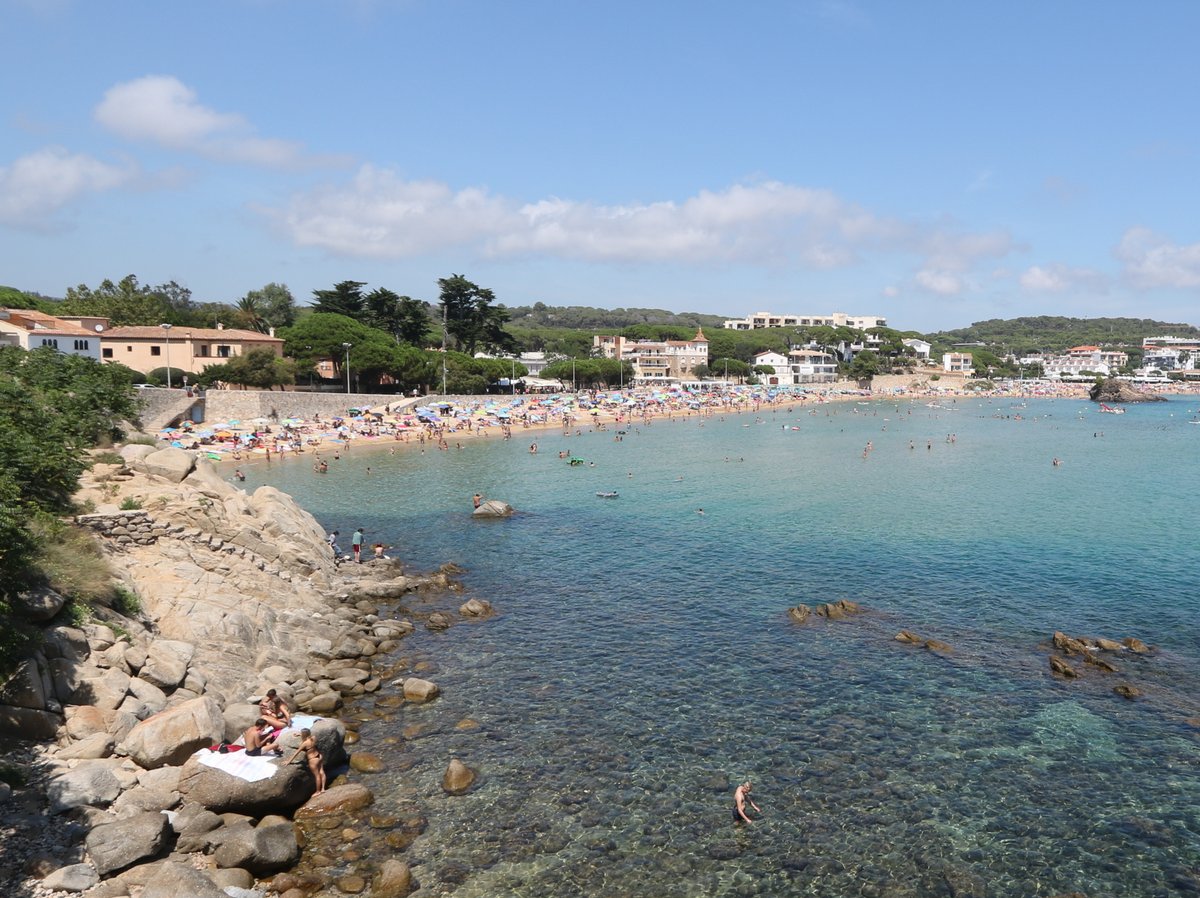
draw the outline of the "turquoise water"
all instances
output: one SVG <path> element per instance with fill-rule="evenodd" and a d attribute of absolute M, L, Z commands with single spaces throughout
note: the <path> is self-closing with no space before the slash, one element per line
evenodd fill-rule
<path fill-rule="evenodd" d="M 378 810 L 425 814 L 429 829 L 405 852 L 425 895 L 735 896 L 1050 896 L 1076 890 L 1092 896 L 1155 896 L 1200 893 L 1200 728 L 1200 641 L 1195 504 L 1200 490 L 1200 399 L 1177 399 L 1106 416 L 1084 401 L 946 401 L 947 410 L 912 402 L 859 403 L 637 425 L 618 443 L 613 429 L 566 438 L 548 431 L 471 442 L 459 451 L 354 449 L 320 477 L 304 461 L 249 468 L 247 485 L 276 484 L 345 535 L 359 525 L 421 569 L 452 559 L 466 567 L 465 593 L 491 600 L 499 617 L 416 637 L 402 648 L 403 663 L 427 661 L 444 692 L 440 701 L 364 727 L 364 739 L 394 770 L 372 778 Z M 1072 682 L 1050 676 L 1048 641 L 1054 631 L 1115 638 L 1135 636 L 1160 649 L 1151 658 L 1117 657 L 1118 674 L 1090 670 Z M 787 607 L 850 598 L 868 610 L 854 619 L 793 625 Z M 439 778 L 453 755 L 481 771 L 478 787 L 464 797 L 444 797 Z M 750 828 L 731 823 L 731 788 L 749 776 L 764 816 Z M 469 499 L 476 491 L 509 501 L 520 513 L 505 522 L 472 520 Z M 952 645 L 948 658 L 893 641 L 902 627 Z M 1133 683 L 1144 695 L 1132 703 L 1112 693 L 1116 683 Z M 572 468 L 556 457 L 562 448 L 596 463 Z"/>

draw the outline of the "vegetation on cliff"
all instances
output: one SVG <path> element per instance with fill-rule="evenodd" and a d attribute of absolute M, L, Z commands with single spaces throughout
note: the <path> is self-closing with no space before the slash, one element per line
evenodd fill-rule
<path fill-rule="evenodd" d="M 41 583 L 64 587 L 64 595 L 87 593 L 94 589 L 94 578 L 89 573 L 99 562 L 60 518 L 71 511 L 71 497 L 77 488 L 79 477 L 89 463 L 88 450 L 118 438 L 120 422 L 136 418 L 138 405 L 122 371 L 82 357 L 65 355 L 48 348 L 27 352 L 14 347 L 0 348 L 0 672 L 6 671 L 32 633 L 14 610 L 13 600 L 20 591 Z"/>

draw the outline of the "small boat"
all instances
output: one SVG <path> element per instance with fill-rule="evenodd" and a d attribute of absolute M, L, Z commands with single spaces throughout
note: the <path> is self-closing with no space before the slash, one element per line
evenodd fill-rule
<path fill-rule="evenodd" d="M 1114 414 L 1124 414 L 1126 410 L 1123 408 L 1112 407 L 1100 402 L 1100 412 Z"/>
<path fill-rule="evenodd" d="M 610 499 L 614 499 L 619 497 L 619 493 L 616 491 L 597 491 L 596 496 L 600 498 Z"/>

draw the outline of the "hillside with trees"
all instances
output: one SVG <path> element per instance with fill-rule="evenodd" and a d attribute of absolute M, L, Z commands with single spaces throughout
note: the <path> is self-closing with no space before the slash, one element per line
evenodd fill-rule
<path fill-rule="evenodd" d="M 991 349 L 1020 356 L 1035 352 L 1049 353 L 1060 352 L 1078 345 L 1099 345 L 1116 348 L 1140 348 L 1145 337 L 1168 335 L 1183 337 L 1200 337 L 1200 328 L 1185 323 L 1170 323 L 1147 319 L 1125 318 L 1075 318 L 1055 316 L 1038 316 L 1009 319 L 992 319 L 975 323 L 968 327 L 931 334 L 926 338 L 937 348 L 966 343 L 982 343 Z"/>

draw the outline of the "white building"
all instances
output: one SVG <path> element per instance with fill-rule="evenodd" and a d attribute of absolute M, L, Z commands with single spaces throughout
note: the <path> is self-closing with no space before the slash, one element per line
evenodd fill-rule
<path fill-rule="evenodd" d="M 875 327 L 887 327 L 887 322 L 885 318 L 877 316 L 850 316 L 844 313 L 836 312 L 829 315 L 785 315 L 769 312 L 757 312 L 747 318 L 726 320 L 723 324 L 723 329 L 742 330 L 750 330 L 775 327 L 805 327 L 820 326 L 839 327 L 844 326 L 862 330 Z"/>
<path fill-rule="evenodd" d="M 1042 363 L 1045 376 L 1053 378 L 1084 376 L 1091 374 L 1108 375 L 1125 366 L 1128 361 L 1128 355 L 1120 351 L 1107 351 L 1095 346 L 1078 346 L 1070 349 L 1063 355 L 1045 358 Z"/>
<path fill-rule="evenodd" d="M 942 361 L 944 371 L 954 373 L 973 374 L 973 357 L 971 353 L 949 352 L 943 354 Z"/>
<path fill-rule="evenodd" d="M 902 339 L 902 344 L 907 347 L 914 350 L 916 357 L 925 361 L 930 361 L 932 344 L 921 339 L 913 338 Z"/>
<path fill-rule="evenodd" d="M 1144 357 L 1142 363 L 1144 367 L 1157 369 L 1161 371 L 1193 371 L 1200 370 L 1200 338 L 1182 338 L 1171 336 L 1145 338 L 1143 342 Z"/>
<path fill-rule="evenodd" d="M 789 351 L 789 370 L 792 376 L 792 383 L 796 385 L 810 383 L 832 382 L 837 379 L 838 367 L 837 359 L 832 355 L 820 350 L 808 348 L 799 348 Z"/>
<path fill-rule="evenodd" d="M 101 334 L 107 327 L 107 318 L 59 318 L 32 310 L 0 309 L 0 345 L 14 345 L 26 350 L 49 347 L 63 354 L 83 356 L 101 361 Z"/>

